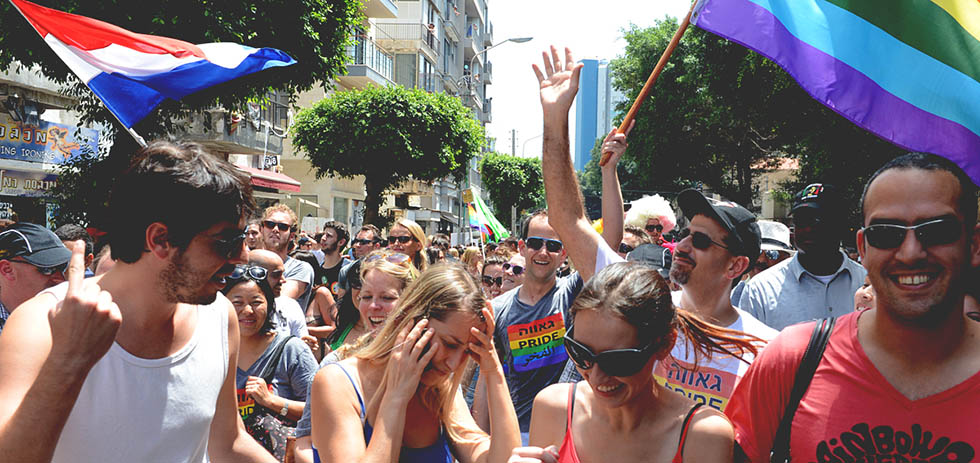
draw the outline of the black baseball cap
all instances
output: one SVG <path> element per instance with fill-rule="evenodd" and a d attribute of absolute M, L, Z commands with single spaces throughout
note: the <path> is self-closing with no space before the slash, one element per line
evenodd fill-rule
<path fill-rule="evenodd" d="M 711 218 L 720 224 L 729 233 L 731 241 L 736 247 L 729 250 L 734 254 L 746 256 L 752 259 L 757 258 L 761 252 L 761 232 L 754 214 L 736 203 L 728 201 L 721 201 L 707 198 L 697 190 L 687 189 L 680 193 L 677 200 L 679 206 L 688 220 L 700 214 Z"/>
<path fill-rule="evenodd" d="M 10 226 L 0 234 L 0 259 L 8 259 L 19 257 L 31 264 L 38 267 L 53 267 L 66 264 L 70 260 L 72 253 L 63 243 L 55 233 L 39 225 L 28 223 L 17 223 Z"/>
<path fill-rule="evenodd" d="M 812 208 L 822 213 L 832 213 L 842 211 L 843 198 L 840 193 L 834 185 L 818 183 L 808 185 L 794 196 L 793 205 L 791 213 L 794 213 L 800 209 L 805 208 Z"/>
<path fill-rule="evenodd" d="M 627 261 L 636 261 L 650 266 L 656 269 L 664 279 L 669 278 L 669 272 L 671 264 L 671 255 L 670 250 L 657 244 L 649 243 L 642 244 L 626 255 Z"/>

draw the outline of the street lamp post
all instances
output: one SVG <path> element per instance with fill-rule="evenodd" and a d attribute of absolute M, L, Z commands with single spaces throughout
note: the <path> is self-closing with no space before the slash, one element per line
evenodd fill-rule
<path fill-rule="evenodd" d="M 471 59 L 469 65 L 470 77 L 466 81 L 468 93 L 468 97 L 473 95 L 473 76 L 474 64 L 477 59 L 481 55 L 494 48 L 509 42 L 520 43 L 524 43 L 533 39 L 533 37 L 518 37 L 516 38 L 510 38 L 500 42 L 482 50 L 474 55 Z"/>

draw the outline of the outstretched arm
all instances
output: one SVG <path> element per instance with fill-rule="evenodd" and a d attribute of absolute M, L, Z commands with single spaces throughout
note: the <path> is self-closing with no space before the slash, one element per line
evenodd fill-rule
<path fill-rule="evenodd" d="M 566 47 L 564 60 L 560 57 L 556 48 L 552 46 L 549 53 L 543 52 L 543 69 L 537 65 L 532 66 L 540 84 L 540 96 L 544 119 L 542 167 L 550 224 L 561 238 L 569 255 L 583 279 L 587 281 L 594 272 L 598 247 L 605 244 L 601 236 L 591 226 L 585 214 L 584 201 L 573 167 L 570 152 L 568 129 L 568 117 L 570 108 L 578 89 L 581 64 L 576 64 L 570 51 Z"/>
<path fill-rule="evenodd" d="M 635 119 L 630 124 L 625 133 L 619 133 L 617 129 L 612 130 L 606 137 L 599 153 L 612 153 L 607 163 L 601 167 L 602 183 L 602 194 L 601 207 L 603 227 L 602 238 L 612 249 L 616 250 L 622 241 L 624 232 L 623 199 L 617 168 L 618 162 L 628 146 L 626 140 L 635 124 Z"/>

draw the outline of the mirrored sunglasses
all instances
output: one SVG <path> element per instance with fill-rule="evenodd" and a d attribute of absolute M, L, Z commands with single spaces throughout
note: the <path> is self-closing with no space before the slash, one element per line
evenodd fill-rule
<path fill-rule="evenodd" d="M 553 253 L 558 252 L 563 248 L 563 244 L 560 240 L 550 239 L 539 237 L 530 237 L 525 240 L 526 247 L 536 251 L 541 249 L 544 245 L 548 251 Z"/>
<path fill-rule="evenodd" d="M 923 247 L 929 247 L 953 243 L 961 237 L 963 232 L 963 227 L 959 220 L 951 218 L 944 218 L 926 222 L 912 226 L 906 226 L 895 224 L 875 224 L 863 228 L 864 236 L 868 244 L 879 249 L 893 249 L 899 247 L 904 242 L 908 232 L 912 231 Z"/>

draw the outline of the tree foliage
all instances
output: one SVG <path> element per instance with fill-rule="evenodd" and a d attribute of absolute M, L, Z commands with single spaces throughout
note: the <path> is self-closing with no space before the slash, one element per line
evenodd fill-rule
<path fill-rule="evenodd" d="M 428 93 L 420 89 L 407 89 L 401 86 L 381 87 L 371 86 L 365 89 L 335 93 L 298 114 L 292 127 L 293 142 L 308 158 L 317 170 L 317 178 L 332 175 L 343 177 L 364 176 L 366 193 L 364 222 L 383 225 L 385 220 L 379 216 L 383 195 L 410 176 L 416 180 L 431 181 L 451 175 L 462 179 L 467 165 L 484 144 L 484 130 L 457 98 L 444 93 Z"/>
<path fill-rule="evenodd" d="M 486 155 L 480 162 L 479 168 L 483 186 L 488 191 L 494 210 L 495 215 L 504 225 L 512 222 L 511 208 L 515 206 L 519 217 L 525 211 L 543 204 L 544 200 L 543 179 L 541 167 L 541 160 L 536 158 L 525 158 L 493 152 Z"/>
<path fill-rule="evenodd" d="M 193 112 L 219 105 L 230 110 L 242 110 L 247 101 L 262 101 L 269 91 L 278 90 L 296 95 L 345 72 L 345 48 L 349 42 L 351 29 L 362 21 L 361 2 L 357 0 L 294 0 L 223 2 L 180 0 L 161 0 L 150 2 L 111 0 L 48 0 L 39 2 L 44 6 L 101 20 L 138 33 L 172 37 L 192 43 L 235 42 L 250 46 L 278 48 L 296 59 L 296 64 L 260 72 L 189 95 L 179 102 L 166 100 L 153 112 L 133 128 L 148 139 L 181 132 L 182 122 Z M 77 99 L 77 103 L 68 109 L 79 112 L 82 123 L 100 122 L 112 128 L 107 137 L 115 141 L 107 157 L 94 164 L 76 166 L 92 168 L 84 175 L 99 178 L 105 183 L 110 183 L 138 147 L 91 91 L 77 79 L 9 2 L 0 2 L 0 14 L 4 19 L 0 34 L 0 69 L 7 69 L 14 65 L 37 66 L 43 74 L 62 85 L 64 93 Z M 92 206 L 105 202 L 97 199 Z"/>
<path fill-rule="evenodd" d="M 852 193 L 882 162 L 901 153 L 899 149 L 858 128 L 813 99 L 777 65 L 745 47 L 693 27 L 687 31 L 640 111 L 625 154 L 620 162 L 619 171 L 624 190 L 653 191 L 677 191 L 686 187 L 702 185 L 744 205 L 750 205 L 757 192 L 752 189 L 752 178 L 775 166 L 779 157 L 798 157 L 802 166 L 797 176 L 786 188 L 792 190 L 811 182 L 835 183 Z M 613 85 L 629 99 L 617 108 L 622 116 L 627 112 L 678 26 L 676 20 L 667 17 L 649 28 L 631 27 L 625 31 L 626 53 L 611 62 Z M 601 177 L 594 159 L 582 177 L 585 188 L 599 190 Z"/>

